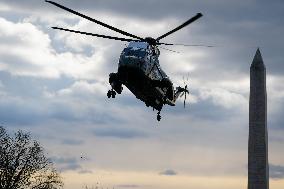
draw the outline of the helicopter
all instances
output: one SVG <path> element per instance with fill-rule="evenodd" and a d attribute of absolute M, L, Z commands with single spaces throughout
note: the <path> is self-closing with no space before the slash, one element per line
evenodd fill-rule
<path fill-rule="evenodd" d="M 46 0 L 46 2 L 54 5 L 64 10 L 114 31 L 130 38 L 117 37 L 74 30 L 58 27 L 51 27 L 54 29 L 80 34 L 103 38 L 127 42 L 129 42 L 128 46 L 124 48 L 120 56 L 118 64 L 118 69 L 116 73 L 109 73 L 109 83 L 111 88 L 107 93 L 107 98 L 115 98 L 116 94 L 121 94 L 123 89 L 123 85 L 127 87 L 136 97 L 138 99 L 144 102 L 147 107 L 152 107 L 153 109 L 158 111 L 157 116 L 157 120 L 160 121 L 161 117 L 160 113 L 164 105 L 175 106 L 176 100 L 179 98 L 184 96 L 184 108 L 187 95 L 189 92 L 187 84 L 183 87 L 179 86 L 175 88 L 172 82 L 165 72 L 162 69 L 159 63 L 159 59 L 160 52 L 158 46 L 161 45 L 172 45 L 195 46 L 205 46 L 203 45 L 192 45 L 176 44 L 160 42 L 160 40 L 187 26 L 203 16 L 200 12 L 179 26 L 164 34 L 156 38 L 149 37 L 143 38 L 119 29 L 66 7 L 55 2 Z"/>

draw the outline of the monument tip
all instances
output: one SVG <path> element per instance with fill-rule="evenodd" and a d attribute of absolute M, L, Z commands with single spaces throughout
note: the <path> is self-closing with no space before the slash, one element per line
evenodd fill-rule
<path fill-rule="evenodd" d="M 255 54 L 254 58 L 252 62 L 251 67 L 258 66 L 264 66 L 264 65 L 261 53 L 259 48 L 257 48 L 257 50 Z"/>

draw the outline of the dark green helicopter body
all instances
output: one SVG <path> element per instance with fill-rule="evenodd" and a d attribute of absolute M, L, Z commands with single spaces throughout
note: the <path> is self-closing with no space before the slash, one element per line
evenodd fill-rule
<path fill-rule="evenodd" d="M 177 31 L 198 19 L 203 15 L 199 13 L 181 25 L 161 36 L 155 39 L 150 37 L 144 38 L 139 37 L 114 27 L 63 6 L 55 2 L 46 0 L 47 2 L 74 14 L 103 26 L 131 38 L 123 38 L 90 33 L 56 27 L 52 27 L 55 29 L 92 36 L 129 42 L 128 46 L 121 53 L 118 65 L 118 69 L 116 73 L 111 73 L 109 76 L 109 82 L 111 86 L 111 90 L 109 90 L 107 94 L 108 98 L 115 98 L 116 94 L 121 94 L 124 85 L 139 99 L 144 102 L 145 102 L 146 106 L 150 106 L 154 109 L 158 110 L 157 119 L 159 122 L 161 118 L 160 112 L 165 104 L 174 106 L 177 98 L 184 95 L 185 96 L 184 103 L 185 106 L 186 94 L 189 93 L 186 85 L 183 87 L 176 87 L 174 90 L 173 84 L 161 67 L 159 63 L 159 59 L 160 52 L 158 48 L 159 45 L 172 45 L 195 46 L 204 46 L 202 45 L 189 45 L 165 43 L 160 42 L 161 39 Z"/>

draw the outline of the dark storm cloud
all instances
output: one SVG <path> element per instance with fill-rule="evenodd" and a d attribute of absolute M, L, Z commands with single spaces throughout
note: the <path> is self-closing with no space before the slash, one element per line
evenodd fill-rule
<path fill-rule="evenodd" d="M 284 177 L 284 166 L 280 165 L 276 165 L 270 164 L 269 167 L 270 178 L 275 179 L 283 179 Z"/>
<path fill-rule="evenodd" d="M 122 139 L 126 139 L 141 138 L 147 137 L 147 134 L 142 131 L 141 131 L 134 129 L 119 127 L 120 128 L 112 127 L 110 128 L 98 128 L 93 131 L 94 135 L 100 137 L 109 137 Z"/>
<path fill-rule="evenodd" d="M 158 174 L 163 175 L 171 176 L 176 175 L 178 174 L 173 170 L 169 169 L 164 171 L 163 171 Z"/>

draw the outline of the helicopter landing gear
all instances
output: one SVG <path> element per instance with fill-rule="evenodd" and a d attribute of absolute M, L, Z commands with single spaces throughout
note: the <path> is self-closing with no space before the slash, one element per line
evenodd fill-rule
<path fill-rule="evenodd" d="M 157 114 L 157 121 L 160 121 L 161 119 L 160 110 Z"/>
<path fill-rule="evenodd" d="M 115 98 L 116 94 L 116 92 L 112 89 L 107 92 L 107 97 L 109 98 L 113 97 L 111 98 Z"/>

